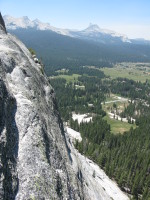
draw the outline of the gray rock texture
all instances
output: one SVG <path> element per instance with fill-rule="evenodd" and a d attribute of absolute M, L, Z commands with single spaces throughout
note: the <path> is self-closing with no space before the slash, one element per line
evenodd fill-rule
<path fill-rule="evenodd" d="M 6 32 L 4 22 L 0 14 L 0 200 L 87 200 L 128 200 L 129 198 L 123 193 L 119 189 L 117 185 L 112 183 L 106 176 L 103 176 L 104 172 L 91 161 L 79 153 L 74 147 L 72 140 L 64 129 L 57 108 L 54 91 L 49 82 L 40 64 L 35 62 L 27 48 L 16 38 Z M 93 171 L 97 174 L 93 178 Z"/>
<path fill-rule="evenodd" d="M 7 200 L 34 200 L 73 199 L 83 199 L 82 183 L 81 183 L 76 174 L 72 169 L 70 151 L 67 145 L 62 123 L 57 110 L 57 105 L 55 99 L 55 93 L 42 69 L 40 65 L 35 63 L 32 57 L 27 49 L 18 39 L 11 35 L 6 33 L 4 22 L 0 14 L 0 199 Z"/>

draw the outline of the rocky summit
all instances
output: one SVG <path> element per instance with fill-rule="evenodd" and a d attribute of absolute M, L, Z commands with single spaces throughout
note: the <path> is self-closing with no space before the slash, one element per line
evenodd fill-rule
<path fill-rule="evenodd" d="M 0 14 L 0 199 L 7 200 L 31 200 L 35 199 L 40 200 L 63 199 L 83 199 L 82 184 L 73 171 L 71 167 L 71 158 L 69 154 L 70 152 L 66 142 L 63 126 L 57 108 L 54 91 L 49 82 L 40 65 L 35 62 L 27 48 L 15 37 L 6 33 L 4 22 Z"/>

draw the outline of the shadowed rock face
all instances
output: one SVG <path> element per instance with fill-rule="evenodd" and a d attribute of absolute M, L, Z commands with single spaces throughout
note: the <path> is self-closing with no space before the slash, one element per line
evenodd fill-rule
<path fill-rule="evenodd" d="M 7 33 L 6 30 L 4 21 L 0 12 L 0 33 L 5 32 L 3 33 Z"/>
<path fill-rule="evenodd" d="M 6 31 L 3 19 L 0 14 L 0 199 L 7 200 L 20 200 L 35 199 L 39 200 L 64 199 L 83 199 L 82 189 L 82 184 L 77 177 L 71 166 L 71 158 L 69 155 L 69 150 L 67 145 L 62 123 L 57 110 L 57 106 L 54 92 L 46 76 L 43 72 L 41 66 L 35 63 L 26 47 L 17 39 L 9 34 L 5 35 Z"/>
<path fill-rule="evenodd" d="M 18 149 L 18 131 L 15 120 L 15 115 L 17 107 L 16 104 L 15 98 L 10 94 L 9 94 L 3 81 L 4 80 L 0 80 L 0 199 L 14 199 L 16 195 L 18 188 L 18 177 L 16 169 Z"/>

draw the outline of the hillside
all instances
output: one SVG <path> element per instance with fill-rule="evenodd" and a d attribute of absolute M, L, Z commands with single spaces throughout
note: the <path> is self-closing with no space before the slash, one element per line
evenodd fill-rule
<path fill-rule="evenodd" d="M 121 191 L 117 185 L 106 176 L 103 171 L 104 177 L 102 183 L 97 176 L 101 174 L 102 170 L 98 166 L 93 164 L 78 152 L 71 141 L 72 139 L 67 132 L 64 131 L 63 124 L 59 114 L 54 90 L 51 85 L 40 64 L 35 62 L 32 56 L 24 44 L 15 37 L 7 33 L 5 27 L 4 22 L 0 13 L 0 101 L 0 199 L 7 200 L 43 199 L 50 200 L 54 199 L 61 200 L 91 200 L 95 199 L 116 200 L 121 196 L 123 200 L 128 200 L 128 197 Z M 94 178 L 92 174 L 93 165 L 96 168 L 97 174 Z M 94 190 L 96 184 L 98 189 Z M 89 169 L 91 173 L 89 175 Z"/>
<path fill-rule="evenodd" d="M 150 62 L 150 45 L 139 45 L 127 43 L 123 44 L 107 44 L 97 43 L 69 37 L 47 30 L 43 31 L 31 29 L 18 29 L 16 30 L 7 30 L 11 33 L 15 35 L 20 39 L 26 44 L 28 48 L 31 47 L 36 50 L 38 56 L 42 58 L 47 68 L 54 66 L 54 67 L 58 66 L 60 67 L 71 66 L 94 65 L 100 67 L 110 67 L 111 63 L 120 62 Z"/>
<path fill-rule="evenodd" d="M 4 16 L 4 17 L 8 31 L 9 32 L 15 35 L 25 43 L 28 48 L 31 47 L 37 52 L 38 57 L 42 57 L 44 64 L 45 64 L 47 73 L 50 67 L 55 67 L 78 66 L 89 65 L 101 67 L 111 67 L 114 63 L 119 62 L 150 62 L 150 45 L 149 41 L 139 39 L 135 40 L 132 40 L 123 35 L 116 33 L 113 31 L 102 29 L 94 24 L 90 24 L 88 28 L 80 31 L 76 30 L 62 29 L 56 28 L 47 23 L 42 23 L 37 19 L 32 21 L 27 17 L 18 18 L 14 18 L 9 16 Z"/>
<path fill-rule="evenodd" d="M 53 88 L 51 87 L 45 74 L 41 71 L 41 66 L 36 64 L 27 48 L 16 38 L 6 33 L 3 21 L 0 14 L 0 87 L 0 169 L 0 199 L 7 200 L 40 199 L 83 199 L 83 194 L 81 187 L 82 183 L 78 179 L 75 171 L 72 170 L 71 159 L 69 156 L 69 150 L 67 146 L 62 123 L 58 112 Z"/>

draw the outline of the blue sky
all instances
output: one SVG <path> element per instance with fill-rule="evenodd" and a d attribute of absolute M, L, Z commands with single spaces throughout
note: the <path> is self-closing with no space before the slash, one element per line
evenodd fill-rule
<path fill-rule="evenodd" d="M 3 16 L 7 14 L 16 17 L 27 16 L 31 19 L 37 18 L 44 22 L 49 22 L 53 26 L 63 28 L 79 29 L 83 29 L 87 27 L 89 23 L 98 24 L 102 28 L 113 30 L 120 33 L 124 34 L 131 38 L 145 38 L 150 40 L 150 0 L 12 0 L 0 0 L 0 10 Z"/>

